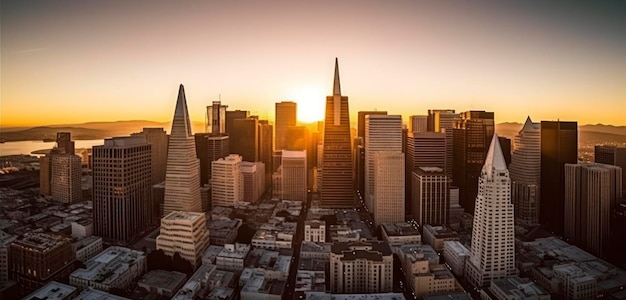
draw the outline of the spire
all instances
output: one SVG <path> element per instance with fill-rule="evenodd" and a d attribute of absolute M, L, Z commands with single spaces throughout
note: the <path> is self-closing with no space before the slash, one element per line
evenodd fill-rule
<path fill-rule="evenodd" d="M 534 124 L 530 118 L 530 116 L 528 116 L 521 130 L 520 129 L 520 133 L 523 132 L 527 132 L 534 131 L 538 130 L 538 127 Z"/>
<path fill-rule="evenodd" d="M 334 81 L 333 86 L 333 95 L 337 95 L 339 96 L 341 95 L 340 82 L 339 75 L 338 62 L 338 58 L 336 58 L 335 65 Z"/>
<path fill-rule="evenodd" d="M 506 163 L 502 151 L 497 134 L 494 134 L 488 151 L 482 171 L 487 173 L 488 176 L 491 177 L 494 170 L 501 171 L 506 171 L 507 169 Z"/>
<path fill-rule="evenodd" d="M 186 99 L 184 90 L 184 86 L 180 83 L 177 101 L 175 110 L 174 117 L 172 124 L 172 129 L 171 133 L 178 132 L 182 129 L 184 130 L 183 132 L 188 136 L 192 136 L 188 112 L 187 107 Z"/>

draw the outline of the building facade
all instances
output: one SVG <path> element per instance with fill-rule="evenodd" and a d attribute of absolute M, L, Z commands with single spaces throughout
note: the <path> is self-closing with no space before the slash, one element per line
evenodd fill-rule
<path fill-rule="evenodd" d="M 331 247 L 330 262 L 330 289 L 331 293 L 377 293 L 391 292 L 393 287 L 393 254 L 387 243 L 383 242 L 374 241 L 372 242 L 343 242 L 333 243 Z"/>
<path fill-rule="evenodd" d="M 152 179 L 152 185 L 161 183 L 165 181 L 166 168 L 167 164 L 167 155 L 168 151 L 169 137 L 163 128 L 145 128 L 139 133 L 134 133 L 130 135 L 141 135 L 145 136 L 146 142 L 151 145 Z"/>
<path fill-rule="evenodd" d="M 413 116 L 409 116 L 409 126 L 408 131 L 409 133 L 416 132 L 426 132 L 428 131 L 427 124 L 428 116 L 426 115 L 411 115 Z"/>
<path fill-rule="evenodd" d="M 212 173 L 213 173 L 211 182 L 212 204 L 213 206 L 236 206 L 239 202 L 244 200 L 244 183 L 243 174 L 241 171 L 242 157 L 235 154 L 231 154 L 226 157 L 213 162 L 212 165 Z"/>
<path fill-rule="evenodd" d="M 373 207 L 374 221 L 377 227 L 384 223 L 400 223 L 405 221 L 405 194 L 404 169 L 405 165 L 404 158 L 404 154 L 400 151 L 378 151 L 374 153 L 374 174 Z"/>
<path fill-rule="evenodd" d="M 282 153 L 280 170 L 281 170 L 280 182 L 279 186 L 281 191 L 279 199 L 282 200 L 307 201 L 307 150 L 299 151 L 295 151 L 283 150 Z"/>
<path fill-rule="evenodd" d="M 296 126 L 297 114 L 297 103 L 290 101 L 283 101 L 275 104 L 275 126 L 276 134 L 275 149 L 280 150 L 287 149 L 287 145 L 286 140 L 288 128 L 292 126 Z"/>
<path fill-rule="evenodd" d="M 511 158 L 510 172 L 512 191 L 512 201 L 515 207 L 516 220 L 526 224 L 539 224 L 539 218 L 540 189 L 541 177 L 541 135 L 539 123 L 533 123 L 529 116 L 524 125 L 515 138 L 514 149 Z"/>
<path fill-rule="evenodd" d="M 434 167 L 419 167 L 416 171 L 412 172 L 412 183 L 413 188 L 412 201 L 412 214 L 414 219 L 422 226 L 427 224 L 434 225 L 443 225 L 448 224 L 450 203 L 449 199 L 450 191 L 450 180 L 445 174 L 442 168 Z"/>
<path fill-rule="evenodd" d="M 261 162 L 245 162 L 245 161 L 241 163 L 241 170 L 243 181 L 243 201 L 254 203 L 256 203 L 265 191 L 265 165 Z"/>
<path fill-rule="evenodd" d="M 80 156 L 69 154 L 60 154 L 51 156 L 51 183 L 50 181 L 51 194 L 54 200 L 64 203 L 72 203 L 81 201 L 82 196 L 81 179 L 82 169 Z"/>
<path fill-rule="evenodd" d="M 182 258 L 190 262 L 194 269 L 198 267 L 202 262 L 202 256 L 205 250 L 209 245 L 209 233 L 206 224 L 205 213 L 187 212 L 171 212 L 162 219 L 160 234 L 156 240 L 156 246 L 157 250 L 163 250 L 166 255 L 171 256 L 178 252 Z"/>
<path fill-rule="evenodd" d="M 446 164 L 444 168 L 446 175 L 452 178 L 453 172 L 453 165 L 454 159 L 453 152 L 454 148 L 453 139 L 453 129 L 455 120 L 459 118 L 459 114 L 455 113 L 455 110 L 448 109 L 440 110 L 428 110 L 428 118 L 427 123 L 428 131 L 443 133 L 445 134 L 446 144 L 446 149 L 445 153 L 446 159 Z"/>

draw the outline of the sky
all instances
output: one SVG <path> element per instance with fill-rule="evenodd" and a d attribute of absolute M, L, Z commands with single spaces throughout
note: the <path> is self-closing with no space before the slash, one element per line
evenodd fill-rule
<path fill-rule="evenodd" d="M 168 121 L 172 119 L 179 84 L 184 83 L 191 120 L 203 122 L 206 106 L 218 99 L 232 110 L 242 109 L 273 121 L 275 102 L 290 100 L 298 102 L 298 120 L 305 121 L 323 120 L 325 96 L 331 95 L 335 56 L 339 59 L 342 94 L 348 96 L 352 123 L 356 121 L 356 112 L 364 110 L 385 110 L 391 114 L 424 115 L 428 109 L 485 110 L 495 112 L 495 122 L 523 122 L 529 114 L 533 120 L 572 120 L 584 124 L 626 125 L 626 1 L 559 2 L 555 1 L 378 1 L 181 1 L 3 0 L 0 5 L 1 54 L 0 127 L 80 123 L 95 121 L 137 120 Z"/>

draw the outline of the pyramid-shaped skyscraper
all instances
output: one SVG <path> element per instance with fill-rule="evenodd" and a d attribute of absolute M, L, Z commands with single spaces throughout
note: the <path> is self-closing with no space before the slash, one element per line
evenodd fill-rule
<path fill-rule="evenodd" d="M 200 181 L 199 176 L 200 164 L 196 154 L 194 137 L 192 133 L 191 128 L 183 85 L 181 83 L 179 90 L 169 141 L 166 171 L 165 190 L 163 210 L 163 217 L 173 211 L 198 212 L 202 212 L 200 189 Z"/>

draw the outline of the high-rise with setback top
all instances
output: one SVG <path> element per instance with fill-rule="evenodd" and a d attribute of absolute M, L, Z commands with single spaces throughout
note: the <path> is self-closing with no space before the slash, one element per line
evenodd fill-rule
<path fill-rule="evenodd" d="M 538 224 L 539 220 L 540 187 L 541 177 L 541 143 L 540 124 L 532 122 L 529 116 L 524 125 L 515 138 L 514 149 L 512 156 L 512 161 L 510 167 L 510 174 L 512 183 L 512 201 L 515 206 L 515 212 L 517 220 L 526 224 Z"/>
<path fill-rule="evenodd" d="M 188 112 L 184 89 L 181 83 L 179 90 L 169 141 L 168 155 L 167 159 L 163 215 L 166 215 L 173 211 L 202 212 L 200 189 L 200 164 L 196 154 L 195 139 L 192 133 Z"/>
<path fill-rule="evenodd" d="M 326 98 L 326 110 L 324 126 L 323 149 L 323 159 L 321 175 L 321 199 L 320 203 L 322 207 L 337 208 L 350 208 L 354 206 L 353 180 L 352 182 L 353 167 L 351 151 L 350 128 L 348 97 L 341 95 L 338 64 L 337 58 L 335 64 L 335 71 L 333 89 L 333 95 Z"/>

